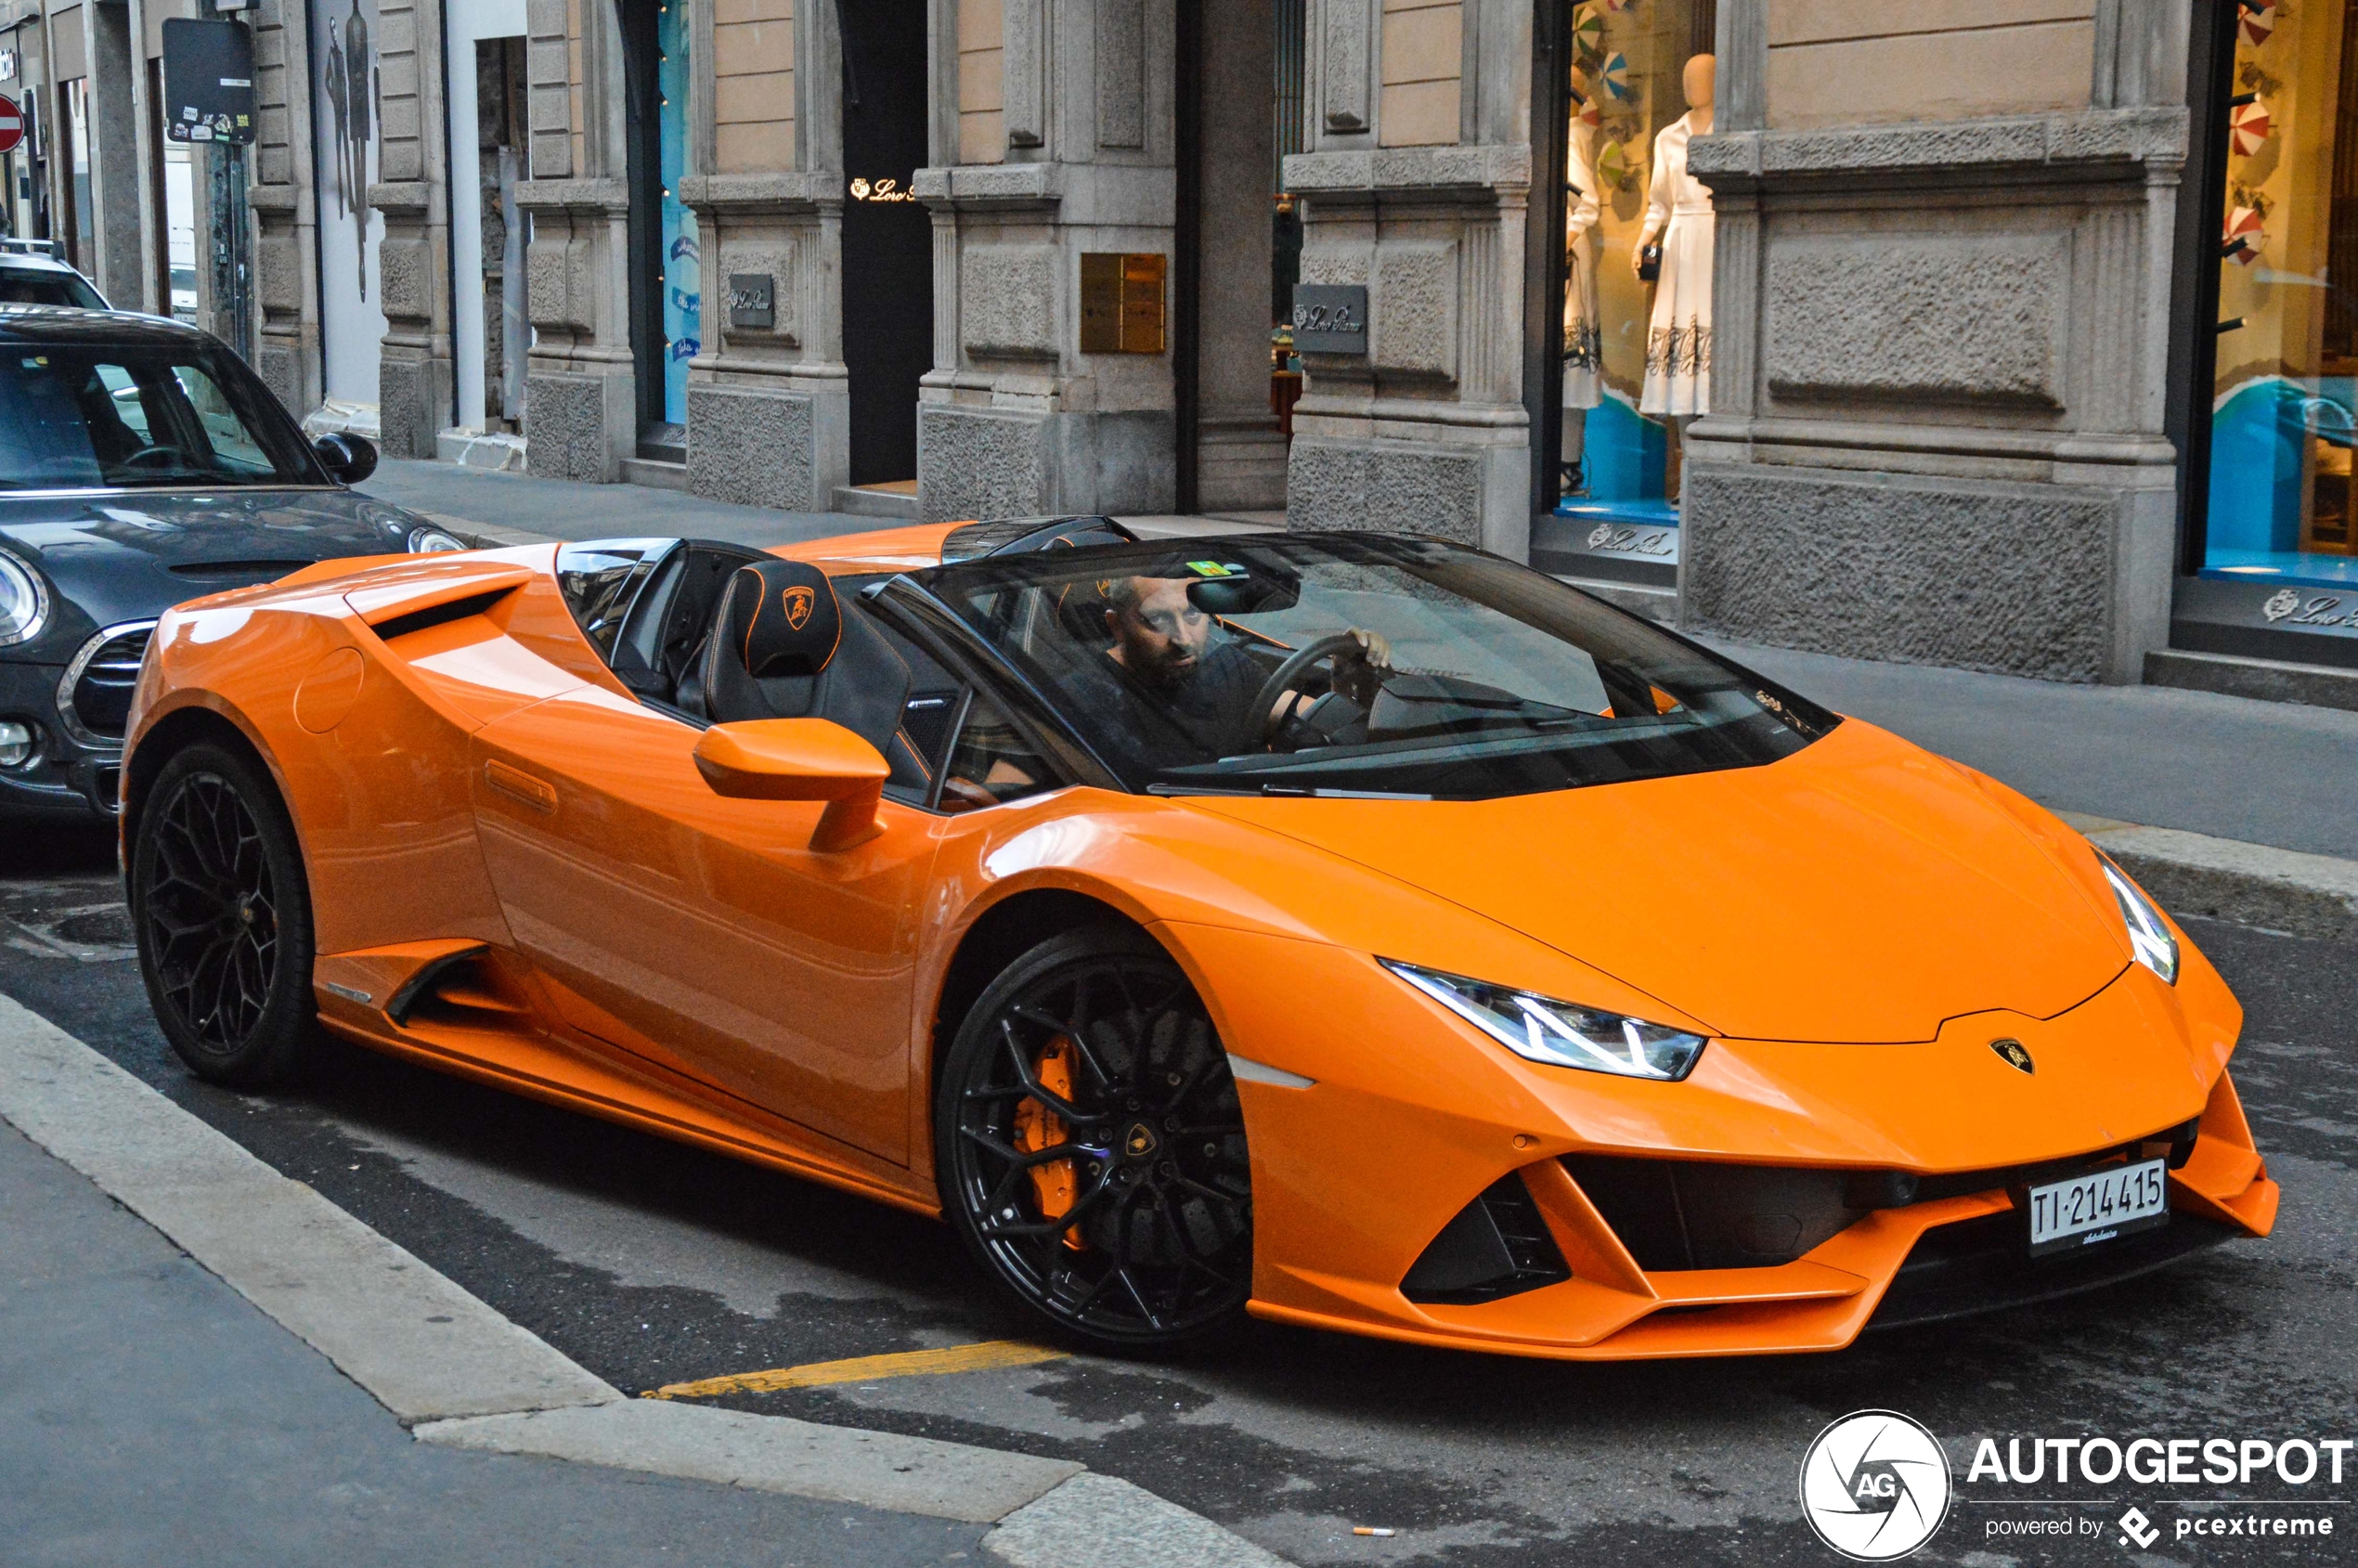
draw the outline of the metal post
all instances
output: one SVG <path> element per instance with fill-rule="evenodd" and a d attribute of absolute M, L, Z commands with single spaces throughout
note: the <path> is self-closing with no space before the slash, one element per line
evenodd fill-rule
<path fill-rule="evenodd" d="M 252 360 L 253 343 L 252 225 L 247 201 L 247 149 L 242 146 L 215 141 L 205 148 L 211 227 L 212 292 L 215 330 L 240 356 Z M 215 0 L 199 0 L 199 18 L 213 20 L 223 14 Z"/>

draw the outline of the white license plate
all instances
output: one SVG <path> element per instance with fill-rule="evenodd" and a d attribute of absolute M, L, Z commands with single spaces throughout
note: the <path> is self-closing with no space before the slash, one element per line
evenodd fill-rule
<path fill-rule="evenodd" d="M 2168 1221 L 2166 1160 L 2157 1159 L 2103 1169 L 2062 1181 L 2028 1187 L 2027 1195 L 2030 1226 L 2029 1251 L 2035 1257 L 2109 1241 L 2126 1234 L 2159 1227 Z"/>

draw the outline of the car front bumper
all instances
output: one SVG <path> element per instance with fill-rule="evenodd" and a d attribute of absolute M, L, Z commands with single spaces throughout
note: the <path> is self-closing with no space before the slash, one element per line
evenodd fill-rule
<path fill-rule="evenodd" d="M 42 813 L 92 819 L 110 819 L 117 809 L 122 758 L 121 745 L 91 746 L 69 734 L 60 720 L 56 697 L 64 668 L 58 665 L 0 663 L 0 719 L 30 723 L 39 738 L 34 758 L 15 768 L 0 768 L 0 811 Z"/>
<path fill-rule="evenodd" d="M 1620 1359 L 1834 1351 L 1868 1328 L 1927 1322 L 2095 1289 L 2162 1267 L 2218 1241 L 2268 1234 L 2278 1202 L 2225 1068 L 2241 1016 L 2217 974 L 2193 950 L 2175 990 L 2133 967 L 2079 1007 L 2051 1020 L 1979 1014 L 1919 1044 L 1832 1046 L 1720 1040 L 1686 1083 L 1652 1083 L 1523 1068 L 1471 1036 L 1460 1051 L 1398 1003 L 1397 987 L 1363 956 L 1288 941 L 1289 986 L 1227 987 L 1214 1016 L 1230 1050 L 1307 1082 L 1239 1082 L 1252 1158 L 1255 1237 L 1254 1315 L 1273 1320 L 1445 1347 L 1562 1359 Z M 1735 1267 L 1722 1255 L 1666 1264 L 1591 1175 L 1600 1158 L 1618 1165 L 1832 1179 L 1904 1173 L 1925 1195 L 1846 1214 L 1790 1254 Z M 2180 1131 L 2195 1121 L 2193 1149 L 2168 1176 L 2170 1222 L 2159 1229 L 2034 1261 L 2014 1193 L 2049 1170 L 2092 1163 Z M 1565 1276 L 1474 1300 L 1421 1293 L 1409 1282 L 1458 1223 L 1509 1183 L 1525 1194 L 1523 1236 L 1547 1232 Z M 1164 927 L 1209 999 L 1222 975 L 1270 971 L 1259 937 L 1206 927 Z M 2021 1075 L 1988 1048 L 1992 1031 L 2028 1040 L 2041 1070 Z"/>

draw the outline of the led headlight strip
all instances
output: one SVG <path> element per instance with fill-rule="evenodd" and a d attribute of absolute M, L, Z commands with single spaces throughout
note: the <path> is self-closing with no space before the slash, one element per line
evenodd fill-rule
<path fill-rule="evenodd" d="M 2180 957 L 2178 943 L 2161 914 L 2146 895 L 2101 850 L 2096 857 L 2119 906 L 2136 961 L 2173 986 L 2178 973 Z"/>
<path fill-rule="evenodd" d="M 1680 1081 L 1691 1072 L 1707 1043 L 1704 1037 L 1630 1017 L 1386 958 L 1378 959 L 1386 969 L 1481 1030 L 1519 1056 L 1546 1065 L 1661 1082 Z"/>

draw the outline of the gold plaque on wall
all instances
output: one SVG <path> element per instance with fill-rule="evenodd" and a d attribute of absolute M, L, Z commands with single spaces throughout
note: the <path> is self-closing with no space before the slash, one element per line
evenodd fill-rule
<path fill-rule="evenodd" d="M 1084 253 L 1081 257 L 1081 351 L 1084 353 L 1161 354 L 1165 348 L 1165 284 L 1167 257 L 1160 253 Z"/>

